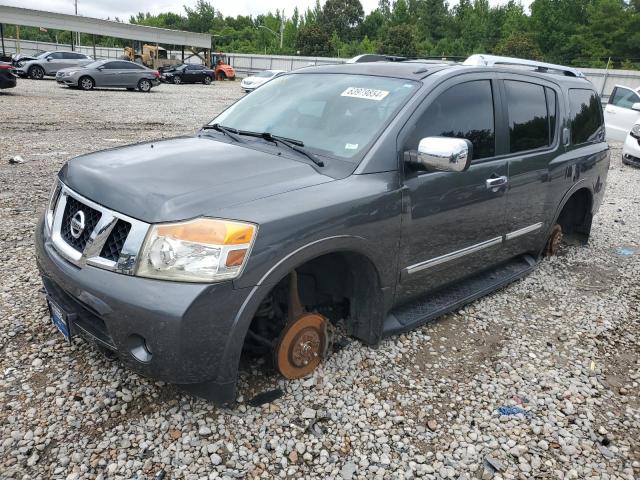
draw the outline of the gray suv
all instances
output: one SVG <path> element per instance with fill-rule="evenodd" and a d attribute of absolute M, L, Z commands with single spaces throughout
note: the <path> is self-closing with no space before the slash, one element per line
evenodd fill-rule
<path fill-rule="evenodd" d="M 36 230 L 37 259 L 48 298 L 52 322 L 66 339 L 82 336 L 144 375 L 178 384 L 197 395 L 222 403 L 234 401 L 241 356 L 263 356 L 287 379 L 310 374 L 329 353 L 336 326 L 369 346 L 388 336 L 412 329 L 527 275 L 545 256 L 555 253 L 564 237 L 585 244 L 605 191 L 609 161 L 600 100 L 592 84 L 572 70 L 539 65 L 526 69 L 494 65 L 447 65 L 400 62 L 377 62 L 305 68 L 279 76 L 228 108 L 193 136 L 149 142 L 82 155 L 67 162 L 56 177 L 49 204 Z"/>
<path fill-rule="evenodd" d="M 43 52 L 34 59 L 24 60 L 25 61 L 18 60 L 16 68 L 16 73 L 20 76 L 38 80 L 42 79 L 46 76 L 55 76 L 59 70 L 70 67 L 80 67 L 93 62 L 92 57 L 77 52 L 57 51 Z"/>

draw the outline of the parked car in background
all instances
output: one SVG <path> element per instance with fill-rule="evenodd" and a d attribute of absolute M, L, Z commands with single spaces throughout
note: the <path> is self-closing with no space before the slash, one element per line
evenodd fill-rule
<path fill-rule="evenodd" d="M 84 90 L 90 90 L 95 87 L 124 88 L 131 90 L 137 89 L 142 92 L 149 92 L 152 87 L 159 84 L 160 73 L 137 63 L 125 60 L 99 60 L 83 67 L 62 69 L 56 74 L 56 81 L 60 84 L 80 88 Z"/>
<path fill-rule="evenodd" d="M 624 142 L 632 128 L 640 119 L 640 87 L 635 89 L 618 85 L 613 91 L 606 106 L 604 113 L 606 129 L 606 136 L 608 141 L 613 141 Z"/>
<path fill-rule="evenodd" d="M 528 62 L 529 70 L 501 66 L 417 65 L 398 62 L 375 62 L 306 68 L 283 74 L 233 104 L 193 136 L 136 144 L 83 155 L 66 161 L 53 183 L 49 202 L 36 228 L 36 253 L 54 325 L 67 340 L 77 334 L 109 350 L 134 370 L 159 380 L 180 384 L 191 392 L 222 403 L 235 401 L 238 369 L 243 354 L 264 356 L 285 378 L 300 378 L 312 373 L 330 351 L 332 326 L 339 322 L 345 332 L 368 345 L 377 345 L 383 338 L 415 328 L 527 275 L 544 257 L 556 253 L 564 235 L 573 243 L 586 243 L 605 192 L 609 163 L 601 101 L 592 84 L 572 68 L 556 66 L 559 74 L 546 73 L 550 64 Z M 78 348 L 71 355 L 87 353 Z"/>
<path fill-rule="evenodd" d="M 35 59 L 42 54 L 48 52 L 44 50 L 38 50 L 31 54 L 17 53 L 11 55 L 11 62 L 14 66 L 18 66 L 19 62 L 24 62 Z"/>
<path fill-rule="evenodd" d="M 265 70 L 256 74 L 252 76 L 247 77 L 242 80 L 240 85 L 243 90 L 248 93 L 254 90 L 265 83 L 279 75 L 280 75 L 286 72 L 282 70 Z"/>
<path fill-rule="evenodd" d="M 10 63 L 4 62 L 0 62 L 0 89 L 4 89 L 16 87 L 17 83 L 17 78 L 13 71 L 14 67 Z"/>
<path fill-rule="evenodd" d="M 48 76 L 55 76 L 58 71 L 65 68 L 74 67 L 81 67 L 93 62 L 93 58 L 78 52 L 56 51 L 52 52 L 48 51 L 41 54 L 36 58 L 31 60 L 18 60 L 16 68 L 16 73 L 20 76 L 38 80 Z"/>
<path fill-rule="evenodd" d="M 637 167 L 640 167 L 640 123 L 636 123 L 631 129 L 626 138 L 622 153 L 622 159 L 623 163 Z"/>
<path fill-rule="evenodd" d="M 207 66 L 196 64 L 183 64 L 172 69 L 166 70 L 162 74 L 162 80 L 168 83 L 180 84 L 185 83 L 202 83 L 209 86 L 215 79 L 215 74 L 213 70 L 206 67 Z"/>

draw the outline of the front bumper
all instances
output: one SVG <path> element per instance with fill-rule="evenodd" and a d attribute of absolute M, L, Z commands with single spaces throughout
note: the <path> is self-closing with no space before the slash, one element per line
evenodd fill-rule
<path fill-rule="evenodd" d="M 623 147 L 622 154 L 622 159 L 623 163 L 638 167 L 640 167 L 640 139 L 636 138 L 630 134 L 628 134 Z"/>
<path fill-rule="evenodd" d="M 57 304 L 70 314 L 70 327 L 72 335 L 79 335 L 112 351 L 130 368 L 145 376 L 180 385 L 197 394 L 219 403 L 228 403 L 234 401 L 237 370 L 236 357 L 227 353 L 243 347 L 233 344 L 233 332 L 237 318 L 250 289 L 234 289 L 232 282 L 216 284 L 195 284 L 154 280 L 120 274 L 89 266 L 78 268 L 59 255 L 53 245 L 41 218 L 36 231 L 36 248 L 37 262 L 47 294 Z M 151 356 L 147 361 L 141 361 L 134 356 L 134 348 L 141 346 L 139 338 L 144 338 Z"/>
<path fill-rule="evenodd" d="M 78 80 L 79 79 L 74 76 L 56 76 L 56 81 L 58 84 L 72 86 L 77 86 L 78 84 Z"/>

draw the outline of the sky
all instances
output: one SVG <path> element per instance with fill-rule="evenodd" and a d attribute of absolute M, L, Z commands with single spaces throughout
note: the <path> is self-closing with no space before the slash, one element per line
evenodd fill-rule
<path fill-rule="evenodd" d="M 198 0 L 77 0 L 79 15 L 104 19 L 117 17 L 122 20 L 128 21 L 131 15 L 141 12 L 159 13 L 169 11 L 180 13 L 184 12 L 183 5 L 194 6 Z M 255 15 L 284 8 L 285 14 L 290 15 L 297 4 L 301 12 L 315 4 L 315 0 L 273 0 L 269 1 L 257 0 L 210 0 L 211 4 L 225 16 L 248 15 Z M 0 0 L 0 5 L 4 5 L 74 14 L 74 0 Z M 373 10 L 378 5 L 378 0 L 360 0 L 366 12 Z M 506 3 L 507 0 L 490 0 L 490 4 Z M 523 4 L 528 7 L 532 0 L 522 0 Z M 457 0 L 449 0 L 450 5 Z"/>

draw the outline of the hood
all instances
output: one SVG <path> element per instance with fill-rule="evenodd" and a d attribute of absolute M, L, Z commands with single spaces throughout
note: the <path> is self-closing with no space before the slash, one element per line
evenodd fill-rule
<path fill-rule="evenodd" d="M 258 77 L 252 76 L 246 78 L 241 82 L 248 85 L 256 85 L 264 83 L 269 79 Z"/>
<path fill-rule="evenodd" d="M 57 71 L 57 74 L 64 73 L 72 71 L 76 71 L 82 69 L 86 68 L 85 67 L 84 65 L 76 65 L 78 66 L 64 68 Z"/>
<path fill-rule="evenodd" d="M 139 144 L 87 154 L 70 160 L 60 172 L 60 179 L 73 190 L 99 204 L 137 219 L 151 223 L 182 220 L 200 216 L 224 216 L 224 208 L 297 189 L 332 181 L 331 177 L 319 173 L 310 165 L 285 157 L 215 140 L 210 137 L 189 137 Z"/>

